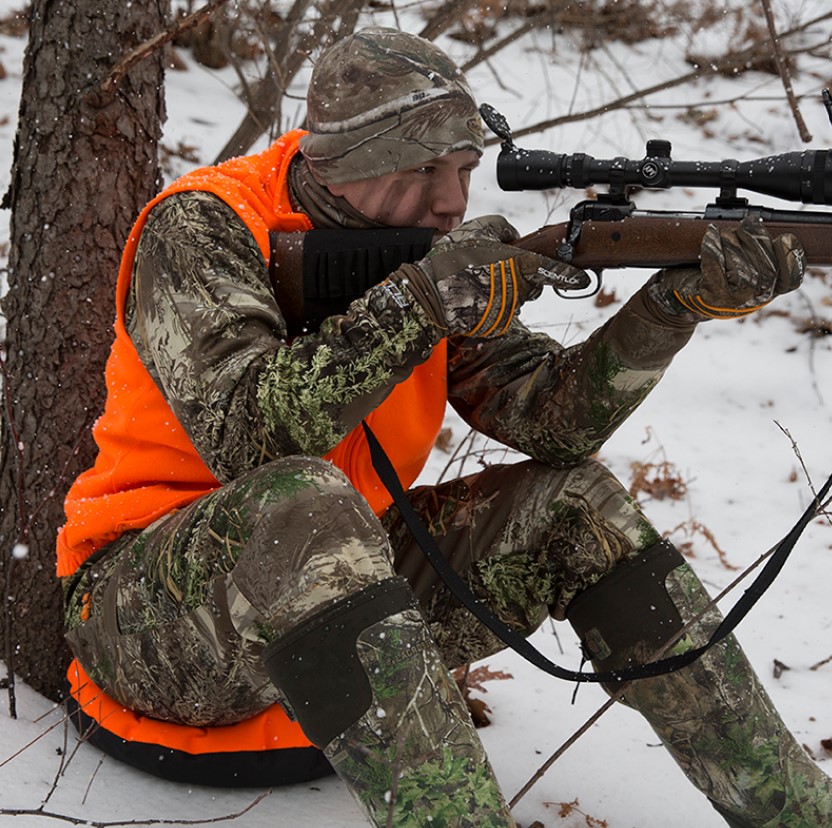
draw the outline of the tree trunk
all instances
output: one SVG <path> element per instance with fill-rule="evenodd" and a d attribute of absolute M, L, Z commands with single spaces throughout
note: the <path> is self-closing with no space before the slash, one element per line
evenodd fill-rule
<path fill-rule="evenodd" d="M 168 4 L 165 0 L 107 4 L 96 0 L 33 0 L 12 177 L 5 204 L 12 209 L 8 292 L 1 305 L 6 319 L 5 384 L 0 455 L 0 594 L 3 598 L 0 625 L 8 669 L 51 699 L 60 696 L 68 655 L 63 639 L 60 586 L 55 576 L 54 548 L 56 531 L 63 522 L 62 500 L 74 477 L 93 463 L 96 451 L 89 432 L 104 403 L 103 369 L 112 339 L 115 284 L 121 249 L 139 209 L 156 191 L 159 181 L 157 149 L 164 113 L 162 53 L 156 52 L 131 69 L 109 101 L 97 92 L 123 55 L 165 27 Z M 26 558 L 12 560 L 14 545 L 29 547 Z"/>

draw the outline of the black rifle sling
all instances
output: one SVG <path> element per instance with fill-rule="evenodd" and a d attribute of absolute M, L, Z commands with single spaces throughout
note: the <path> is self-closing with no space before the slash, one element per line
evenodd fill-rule
<path fill-rule="evenodd" d="M 279 305 L 286 321 L 290 337 L 318 330 L 324 318 L 345 313 L 351 301 L 360 297 L 372 286 L 379 283 L 404 263 L 418 261 L 429 251 L 435 232 L 433 228 L 380 228 L 376 229 L 315 229 L 300 233 L 270 233 L 271 253 L 269 267 L 271 281 Z"/>
<path fill-rule="evenodd" d="M 428 560 L 458 600 L 508 646 L 543 671 L 558 678 L 575 682 L 621 682 L 667 674 L 687 666 L 729 635 L 755 604 L 777 576 L 806 526 L 816 515 L 820 504 L 832 485 L 832 475 L 795 525 L 779 544 L 758 576 L 747 589 L 704 645 L 681 654 L 615 671 L 585 673 L 562 668 L 547 658 L 521 635 L 503 622 L 475 597 L 465 582 L 443 556 L 434 539 L 409 502 L 391 462 L 366 422 L 361 421 L 369 447 L 374 469 L 392 497 L 405 523 Z"/>

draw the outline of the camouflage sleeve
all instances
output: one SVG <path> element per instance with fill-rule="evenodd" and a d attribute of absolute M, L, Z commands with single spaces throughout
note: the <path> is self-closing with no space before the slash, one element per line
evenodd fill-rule
<path fill-rule="evenodd" d="M 142 359 L 207 466 L 220 481 L 227 481 L 273 458 L 290 454 L 323 455 L 332 448 L 428 356 L 439 337 L 419 306 L 400 307 L 386 291 L 373 289 L 350 305 L 346 315 L 327 318 L 319 332 L 287 341 L 285 322 L 271 288 L 267 265 L 250 231 L 229 207 L 212 194 L 190 192 L 167 197 L 151 211 L 138 248 L 127 311 L 128 331 Z"/>
<path fill-rule="evenodd" d="M 489 340 L 453 340 L 449 363 L 449 399 L 458 412 L 473 428 L 540 461 L 559 467 L 572 465 L 595 453 L 656 385 L 676 353 L 689 339 L 696 325 L 661 314 L 642 289 L 615 316 L 581 343 L 566 349 L 543 333 L 532 333 L 517 320 L 504 336 Z"/>

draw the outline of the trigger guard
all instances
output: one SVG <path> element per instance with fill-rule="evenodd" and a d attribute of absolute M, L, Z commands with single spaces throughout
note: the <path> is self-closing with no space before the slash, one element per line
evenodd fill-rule
<path fill-rule="evenodd" d="M 599 293 L 603 285 L 603 271 L 599 270 L 597 271 L 590 271 L 594 276 L 594 284 L 591 284 L 584 292 L 574 291 L 566 292 L 556 286 L 552 286 L 554 291 L 560 298 L 571 300 L 591 298 Z"/>

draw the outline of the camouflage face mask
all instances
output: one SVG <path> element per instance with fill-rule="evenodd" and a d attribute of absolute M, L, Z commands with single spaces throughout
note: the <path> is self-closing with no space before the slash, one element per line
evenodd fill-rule
<path fill-rule="evenodd" d="M 392 29 L 373 26 L 340 41 L 320 58 L 314 69 L 307 98 L 309 134 L 301 140 L 301 151 L 318 178 L 332 184 L 371 178 L 414 167 L 452 152 L 470 150 L 482 154 L 483 136 L 481 121 L 471 89 L 458 67 L 444 52 L 427 40 Z"/>

